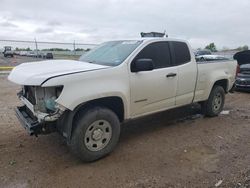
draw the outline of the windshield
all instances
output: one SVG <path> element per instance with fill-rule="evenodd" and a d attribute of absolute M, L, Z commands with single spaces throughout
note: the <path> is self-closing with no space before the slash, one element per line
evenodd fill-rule
<path fill-rule="evenodd" d="M 141 44 L 141 41 L 133 40 L 127 40 L 125 41 L 116 41 L 106 42 L 98 46 L 92 50 L 82 55 L 79 60 L 91 63 L 109 66 L 116 66 L 120 64 Z"/>

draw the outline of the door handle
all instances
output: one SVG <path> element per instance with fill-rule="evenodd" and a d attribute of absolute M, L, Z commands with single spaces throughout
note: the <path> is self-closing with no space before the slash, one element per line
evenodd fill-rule
<path fill-rule="evenodd" d="M 172 77 L 174 77 L 178 75 L 175 73 L 168 73 L 170 74 L 166 75 L 167 78 Z"/>

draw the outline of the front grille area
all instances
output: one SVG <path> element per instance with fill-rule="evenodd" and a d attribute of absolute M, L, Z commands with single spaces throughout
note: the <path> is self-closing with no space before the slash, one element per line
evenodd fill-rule
<path fill-rule="evenodd" d="M 55 102 L 56 98 L 58 98 L 61 92 L 63 87 L 62 86 L 54 87 L 49 87 L 31 86 L 23 86 L 22 92 L 18 93 L 19 98 L 21 96 L 22 96 L 27 100 L 25 101 L 29 101 L 29 109 L 31 105 L 32 104 L 34 112 L 35 111 L 37 111 L 45 113 L 54 113 L 55 109 Z"/>
<path fill-rule="evenodd" d="M 35 93 L 35 87 L 31 86 L 25 86 L 24 89 L 25 91 L 24 96 L 28 101 L 34 105 L 36 104 Z"/>
<path fill-rule="evenodd" d="M 25 110 L 26 112 L 32 120 L 37 121 L 37 117 L 34 116 L 34 115 L 27 106 L 25 106 Z"/>

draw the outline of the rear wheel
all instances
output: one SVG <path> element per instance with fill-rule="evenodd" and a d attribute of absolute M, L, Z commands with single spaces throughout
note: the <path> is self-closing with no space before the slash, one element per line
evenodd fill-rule
<path fill-rule="evenodd" d="M 89 162 L 97 160 L 105 156 L 113 151 L 118 142 L 120 133 L 120 123 L 118 118 L 114 112 L 106 108 L 102 107 L 94 107 L 84 111 L 79 114 L 75 123 L 76 127 L 73 132 L 72 139 L 70 145 L 73 153 L 82 160 L 86 162 Z"/>
<path fill-rule="evenodd" d="M 219 114 L 222 110 L 224 106 L 225 96 L 225 92 L 222 86 L 215 85 L 212 90 L 209 96 L 208 100 L 202 103 L 202 109 L 203 113 L 207 116 L 212 117 L 219 115 Z"/>

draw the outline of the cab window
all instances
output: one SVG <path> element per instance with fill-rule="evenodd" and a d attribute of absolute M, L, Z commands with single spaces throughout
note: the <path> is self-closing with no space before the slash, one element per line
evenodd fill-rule
<path fill-rule="evenodd" d="M 186 43 L 182 42 L 172 41 L 171 44 L 172 49 L 173 47 L 174 65 L 181 65 L 187 63 L 191 61 L 191 57 L 189 49 Z"/>
<path fill-rule="evenodd" d="M 139 59 L 152 59 L 154 64 L 154 69 L 158 69 L 168 67 L 172 66 L 171 65 L 171 57 L 170 52 L 169 43 L 165 41 L 161 41 L 163 42 L 155 42 L 148 45 L 140 52 L 139 53 L 134 60 L 135 61 Z"/>

